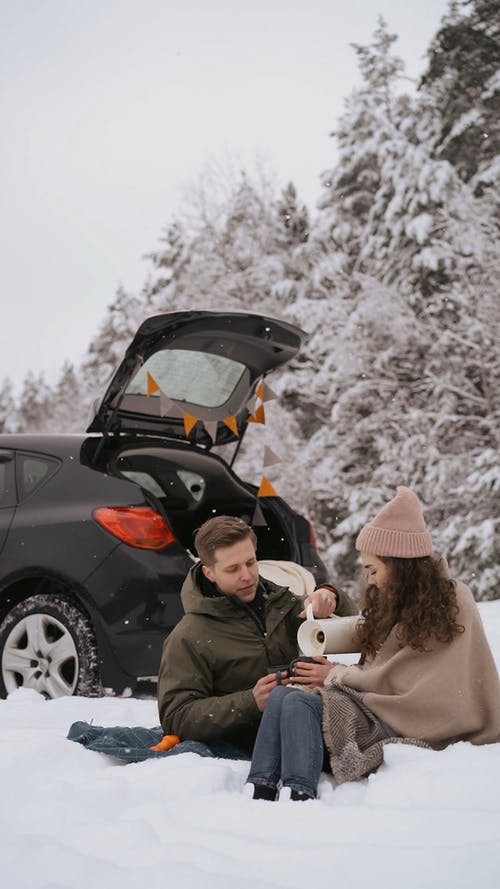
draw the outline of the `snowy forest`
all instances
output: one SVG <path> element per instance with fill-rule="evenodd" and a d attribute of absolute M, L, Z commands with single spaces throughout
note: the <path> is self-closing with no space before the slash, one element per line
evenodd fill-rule
<path fill-rule="evenodd" d="M 498 0 L 453 1 L 429 47 L 425 71 L 418 85 L 409 86 L 390 28 L 380 19 L 370 46 L 353 45 L 361 73 L 360 86 L 347 97 L 341 119 L 325 122 L 336 148 L 332 169 L 318 171 L 323 191 L 314 212 L 305 207 L 292 182 L 281 186 L 262 169 L 252 173 L 213 163 L 203 171 L 188 198 L 152 248 L 141 293 L 116 292 L 80 366 L 65 363 L 55 386 L 49 386 L 41 373 L 29 372 L 17 398 L 8 378 L 0 389 L 0 430 L 7 432 L 81 432 L 87 427 L 92 408 L 141 321 L 151 314 L 192 308 L 260 312 L 295 323 L 309 334 L 300 356 L 270 383 L 279 397 L 269 408 L 269 426 L 250 430 L 234 469 L 245 479 L 259 483 L 263 439 L 283 460 L 269 476 L 278 493 L 313 521 L 320 549 L 334 577 L 347 584 L 355 571 L 354 537 L 359 529 L 402 483 L 416 489 L 438 549 L 447 556 L 453 575 L 469 583 L 478 599 L 497 598 L 500 587 L 500 514 L 499 423 L 500 317 L 498 289 L 500 278 L 500 12 Z"/>

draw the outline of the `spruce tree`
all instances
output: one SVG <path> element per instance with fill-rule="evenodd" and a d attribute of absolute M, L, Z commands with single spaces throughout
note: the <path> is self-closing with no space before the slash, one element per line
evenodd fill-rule
<path fill-rule="evenodd" d="M 148 313 L 143 299 L 127 292 L 123 287 L 119 287 L 114 300 L 108 307 L 105 317 L 96 335 L 90 344 L 83 362 L 81 372 L 86 389 L 86 398 L 92 401 L 101 394 L 111 375 L 122 359 L 125 351 L 137 329 Z"/>
<path fill-rule="evenodd" d="M 310 278 L 288 313 L 311 333 L 303 359 L 286 381 L 285 397 L 298 418 L 305 437 L 301 468 L 310 480 L 310 496 L 303 499 L 326 532 L 332 569 L 347 581 L 354 566 L 352 545 L 355 532 L 368 517 L 373 504 L 391 496 L 397 484 L 413 484 L 422 496 L 437 545 L 449 554 L 454 572 L 471 583 L 478 596 L 492 596 L 493 578 L 500 579 L 494 539 L 494 497 L 499 483 L 492 456 L 497 453 L 500 410 L 497 393 L 499 322 L 496 282 L 499 273 L 496 229 L 472 183 L 463 180 L 451 162 L 436 154 L 434 141 L 422 137 L 422 97 L 401 100 L 367 60 L 371 55 L 357 52 L 364 64 L 365 87 L 351 96 L 352 121 L 359 106 L 373 122 L 351 133 L 352 150 L 340 153 L 338 168 L 327 175 L 333 183 L 352 181 L 353 195 L 358 196 L 356 177 L 344 178 L 352 172 L 351 158 L 370 158 L 371 190 L 362 192 L 367 203 L 346 203 L 343 192 L 329 194 L 309 239 Z M 384 108 L 382 138 L 376 139 L 370 95 L 376 96 L 375 109 Z M 442 109 L 427 97 L 426 113 L 437 133 Z M 346 238 L 334 238 L 341 220 Z M 380 84 L 389 86 L 381 95 Z"/>
<path fill-rule="evenodd" d="M 362 86 L 354 90 L 345 102 L 345 110 L 332 134 L 336 139 L 338 154 L 336 167 L 321 174 L 323 192 L 319 202 L 320 213 L 315 238 L 321 243 L 333 273 L 340 270 L 347 271 L 358 265 L 360 250 L 365 240 L 366 228 L 375 196 L 380 186 L 382 164 L 390 143 L 398 136 L 398 130 L 407 113 L 408 98 L 397 91 L 404 68 L 402 60 L 391 52 L 396 35 L 390 34 L 384 19 L 380 18 L 371 44 L 366 47 L 354 44 L 362 79 Z"/>
<path fill-rule="evenodd" d="M 17 421 L 16 412 L 16 405 L 14 396 L 12 383 L 9 377 L 5 377 L 0 388 L 0 433 L 11 433 L 16 431 L 16 425 Z"/>
<path fill-rule="evenodd" d="M 436 156 L 448 160 L 455 168 L 462 179 L 467 182 L 472 180 L 476 196 L 480 196 L 486 191 L 495 192 L 498 200 L 500 137 L 500 6 L 498 0 L 472 0 L 472 2 L 453 2 L 430 46 L 428 53 L 428 67 L 422 78 L 420 90 L 424 99 L 429 97 L 433 106 L 438 107 L 440 112 L 435 130 L 429 132 Z"/>
<path fill-rule="evenodd" d="M 165 294 L 168 287 L 172 288 L 181 283 L 183 272 L 189 262 L 189 251 L 183 224 L 174 218 L 160 238 L 160 248 L 148 254 L 146 258 L 151 261 L 154 271 L 150 280 L 146 285 L 149 299 L 154 302 L 157 294 L 161 293 Z"/>
<path fill-rule="evenodd" d="M 66 361 L 63 365 L 57 382 L 51 394 L 50 431 L 57 432 L 83 432 L 89 418 L 84 408 L 82 396 L 82 387 L 76 371 L 71 362 Z"/>
<path fill-rule="evenodd" d="M 53 394 L 46 381 L 43 373 L 36 374 L 30 370 L 25 376 L 18 402 L 17 419 L 17 431 L 24 433 L 45 432 L 52 432 L 52 412 L 54 407 Z"/>
<path fill-rule="evenodd" d="M 299 204 L 296 188 L 293 183 L 289 181 L 276 203 L 276 211 L 278 226 L 278 234 L 277 238 L 279 245 L 288 248 L 293 248 L 307 242 L 309 234 L 309 216 L 307 208 L 304 204 Z"/>

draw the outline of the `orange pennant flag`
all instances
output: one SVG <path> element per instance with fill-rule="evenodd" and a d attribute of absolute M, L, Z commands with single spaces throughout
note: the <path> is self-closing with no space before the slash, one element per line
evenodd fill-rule
<path fill-rule="evenodd" d="M 148 397 L 154 394 L 160 390 L 160 388 L 151 374 L 147 371 L 147 395 Z"/>
<path fill-rule="evenodd" d="M 188 437 L 193 428 L 197 422 L 197 418 L 185 412 L 183 415 L 184 426 L 186 435 Z"/>
<path fill-rule="evenodd" d="M 258 423 L 265 424 L 265 415 L 264 406 L 260 405 L 255 412 L 255 413 L 247 418 L 247 422 L 253 422 Z"/>
<path fill-rule="evenodd" d="M 231 416 L 222 420 L 226 426 L 238 437 L 239 433 L 236 416 Z"/>
<path fill-rule="evenodd" d="M 266 497 L 279 496 L 275 490 L 267 478 L 263 476 L 257 495 L 257 497 Z"/>
<path fill-rule="evenodd" d="M 257 387 L 255 393 L 258 398 L 262 400 L 263 400 L 264 390 L 264 384 L 262 380 Z"/>

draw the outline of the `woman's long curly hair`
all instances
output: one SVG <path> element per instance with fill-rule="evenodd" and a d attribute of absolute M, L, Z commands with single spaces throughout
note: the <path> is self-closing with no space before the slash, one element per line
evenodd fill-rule
<path fill-rule="evenodd" d="M 437 561 L 431 557 L 409 558 L 378 557 L 389 569 L 389 583 L 382 590 L 371 584 L 366 589 L 361 614 L 364 619 L 358 626 L 358 632 L 361 642 L 362 661 L 374 656 L 396 624 L 397 634 L 401 647 L 408 646 L 423 652 L 431 641 L 449 642 L 465 628 L 456 622 L 458 608 L 454 582 L 441 573 Z"/>

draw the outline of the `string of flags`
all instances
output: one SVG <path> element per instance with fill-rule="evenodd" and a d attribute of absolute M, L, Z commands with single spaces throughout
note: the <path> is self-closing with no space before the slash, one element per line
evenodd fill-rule
<path fill-rule="evenodd" d="M 151 373 L 147 372 L 146 388 L 148 397 L 159 395 L 160 417 L 173 416 L 182 418 L 187 439 L 197 423 L 202 423 L 211 439 L 215 444 L 218 424 L 219 420 L 209 420 L 201 418 L 184 411 L 163 392 Z M 261 380 L 252 396 L 245 405 L 249 412 L 247 422 L 265 425 L 265 404 L 278 396 L 265 381 Z M 256 498 L 279 496 L 268 478 L 263 474 Z M 267 444 L 264 448 L 263 469 L 280 463 L 281 459 Z M 252 520 L 252 525 L 259 526 L 266 526 L 267 522 L 260 506 L 257 502 Z M 239 437 L 238 424 L 236 414 L 220 420 L 231 430 L 235 436 Z"/>

